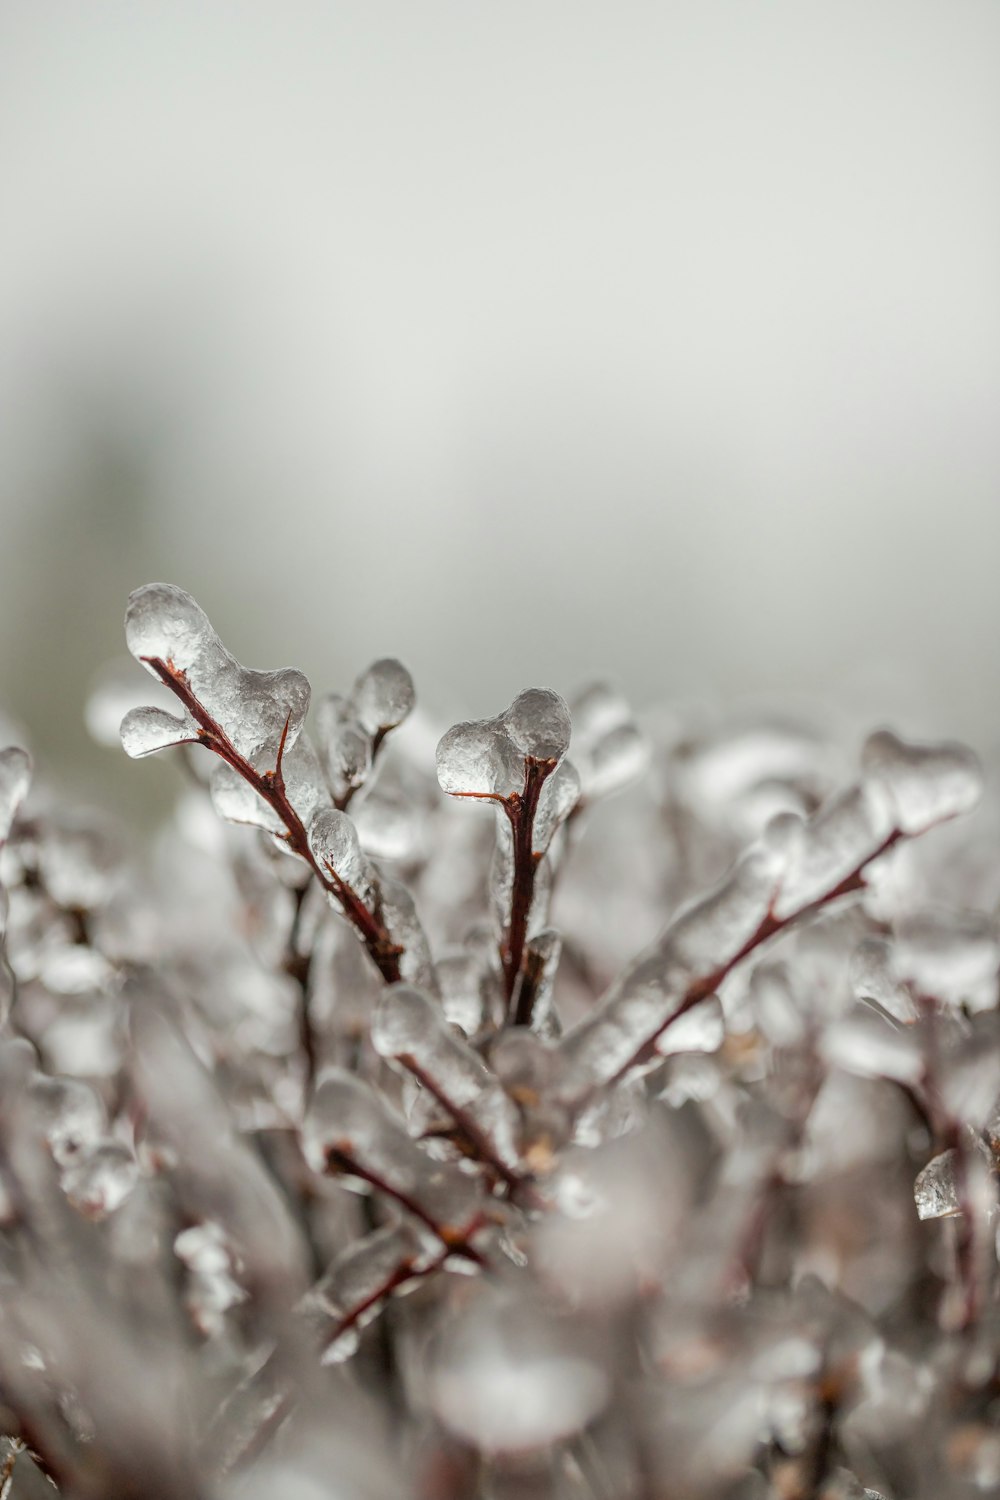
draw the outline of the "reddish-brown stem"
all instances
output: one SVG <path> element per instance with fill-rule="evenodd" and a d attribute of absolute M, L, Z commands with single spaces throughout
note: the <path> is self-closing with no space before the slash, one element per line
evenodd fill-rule
<path fill-rule="evenodd" d="M 143 661 L 176 696 L 199 727 L 198 740 L 234 769 L 272 809 L 285 827 L 284 838 L 290 849 L 308 863 L 324 889 L 334 895 L 362 939 L 373 961 L 388 984 L 398 982 L 401 976 L 399 965 L 401 950 L 392 940 L 378 918 L 367 909 L 350 887 L 338 879 L 329 866 L 324 870 L 310 848 L 306 830 L 286 792 L 282 766 L 289 725 L 286 718 L 273 771 L 258 772 L 236 748 L 222 727 L 203 706 L 191 688 L 185 673 L 170 662 L 157 657 L 142 657 Z"/>
<path fill-rule="evenodd" d="M 424 1071 L 410 1054 L 400 1054 L 396 1060 L 410 1072 L 413 1076 L 442 1106 L 451 1116 L 474 1150 L 477 1158 L 489 1168 L 512 1189 L 523 1186 L 523 1179 L 500 1159 L 487 1138 L 466 1110 L 452 1101 L 441 1089 L 434 1079 Z"/>
<path fill-rule="evenodd" d="M 521 968 L 534 892 L 535 876 L 540 856 L 535 853 L 533 845 L 534 822 L 540 795 L 545 781 L 555 768 L 557 762 L 526 757 L 523 790 L 503 800 L 502 805 L 512 829 L 513 859 L 510 920 L 501 949 L 501 961 L 508 1004 L 512 1002 Z M 516 1024 L 526 1024 L 530 1019 L 530 1011 L 527 1020 L 514 1016 Z"/>
<path fill-rule="evenodd" d="M 896 844 L 903 835 L 900 830 L 894 830 L 846 876 L 828 891 L 785 916 L 777 917 L 770 910 L 755 931 L 736 952 L 706 975 L 692 982 L 673 1011 L 634 1051 L 609 1080 L 612 1084 L 619 1081 L 634 1068 L 654 1058 L 657 1039 L 682 1016 L 715 992 L 726 977 L 745 959 L 767 941 L 807 917 L 815 914 L 840 898 L 865 888 L 864 871 Z"/>
<path fill-rule="evenodd" d="M 456 1251 L 447 1249 L 425 1266 L 417 1267 L 410 1256 L 404 1257 L 373 1292 L 353 1306 L 338 1320 L 328 1338 L 325 1347 L 329 1348 L 358 1322 L 368 1310 L 376 1306 L 390 1295 L 398 1287 L 411 1280 L 422 1279 L 439 1271 L 445 1262 Z"/>
<path fill-rule="evenodd" d="M 467 1242 L 470 1230 L 459 1233 L 440 1223 L 411 1195 L 395 1187 L 379 1174 L 358 1163 L 347 1142 L 327 1151 L 327 1161 L 334 1170 L 343 1171 L 367 1183 L 378 1192 L 395 1201 L 407 1212 L 417 1219 L 448 1247 L 450 1253 L 461 1253 L 482 1267 L 485 1263 L 483 1257 Z"/>

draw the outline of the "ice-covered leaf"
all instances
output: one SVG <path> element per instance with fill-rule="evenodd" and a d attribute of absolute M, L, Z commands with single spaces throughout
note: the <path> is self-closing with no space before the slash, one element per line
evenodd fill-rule
<path fill-rule="evenodd" d="M 872 858 L 892 831 L 893 823 L 883 802 L 873 796 L 863 784 L 836 796 L 805 822 L 787 815 L 769 824 L 765 836 L 772 846 L 781 850 L 788 861 L 774 909 L 778 918 L 790 915 L 826 895 Z"/>
<path fill-rule="evenodd" d="M 348 814 L 333 808 L 327 808 L 317 813 L 309 827 L 310 847 L 321 868 L 330 872 L 370 909 L 374 905 L 376 885 L 375 875 L 361 848 L 354 823 Z"/>
<path fill-rule="evenodd" d="M 888 816 L 895 827 L 908 834 L 916 834 L 973 808 L 982 796 L 982 773 L 978 760 L 970 750 L 956 743 L 920 744 L 905 741 L 888 730 L 882 730 L 869 737 L 863 750 L 862 765 L 865 780 L 885 801 Z"/>
<path fill-rule="evenodd" d="M 578 804 L 581 794 L 581 784 L 575 766 L 567 760 L 563 760 L 554 772 L 547 778 L 540 794 L 533 827 L 533 848 L 536 854 L 543 853 L 548 847 L 556 831 Z"/>

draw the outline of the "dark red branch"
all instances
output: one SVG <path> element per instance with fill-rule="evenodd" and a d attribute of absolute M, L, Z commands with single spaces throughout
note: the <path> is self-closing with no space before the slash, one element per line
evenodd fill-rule
<path fill-rule="evenodd" d="M 483 1257 L 468 1243 L 469 1235 L 482 1225 L 478 1222 L 471 1228 L 458 1233 L 449 1226 L 440 1224 L 414 1197 L 395 1187 L 379 1174 L 370 1170 L 356 1160 L 349 1142 L 344 1142 L 326 1152 L 327 1162 L 333 1170 L 345 1172 L 367 1183 L 378 1192 L 397 1202 L 403 1209 L 421 1222 L 447 1246 L 450 1253 L 462 1254 L 482 1267 L 485 1263 Z"/>
<path fill-rule="evenodd" d="M 388 984 L 401 979 L 399 960 L 401 951 L 377 918 L 364 905 L 352 890 L 331 871 L 326 873 L 311 851 L 306 830 L 286 793 L 282 765 L 289 724 L 286 718 L 273 771 L 258 772 L 236 748 L 223 728 L 202 705 L 191 688 L 185 673 L 168 661 L 155 657 L 141 658 L 180 701 L 199 727 L 198 740 L 238 773 L 272 809 L 285 827 L 284 838 L 291 850 L 307 862 L 325 890 L 333 894 L 362 939 L 372 959 Z"/>
<path fill-rule="evenodd" d="M 536 869 L 541 856 L 535 853 L 533 845 L 534 822 L 541 790 L 547 777 L 555 770 L 557 762 L 525 757 L 524 789 L 503 800 L 502 805 L 511 825 L 513 848 L 513 862 L 510 921 L 501 946 L 501 962 L 508 1005 L 512 1002 L 521 968 L 534 892 Z M 530 1012 L 526 1020 L 515 1014 L 515 1024 L 528 1024 Z"/>
<path fill-rule="evenodd" d="M 788 915 L 778 918 L 769 911 L 757 929 L 733 955 L 709 973 L 691 984 L 674 1010 L 635 1050 L 608 1082 L 612 1084 L 619 1081 L 635 1067 L 654 1058 L 658 1038 L 683 1015 L 715 993 L 721 983 L 740 963 L 767 941 L 802 920 L 819 912 L 838 899 L 863 889 L 865 885 L 864 870 L 887 852 L 904 836 L 900 830 L 894 830 L 846 876 L 832 888 Z"/>

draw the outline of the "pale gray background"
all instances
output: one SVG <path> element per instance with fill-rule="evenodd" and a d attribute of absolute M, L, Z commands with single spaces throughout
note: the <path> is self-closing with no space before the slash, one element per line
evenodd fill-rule
<path fill-rule="evenodd" d="M 136 582 L 165 577 L 194 591 L 240 656 L 257 665 L 301 664 L 319 688 L 343 684 L 375 653 L 400 653 L 441 712 L 488 713 L 530 680 L 569 689 L 597 671 L 618 678 L 639 701 L 778 693 L 865 704 L 918 730 L 953 730 L 988 748 L 1000 738 L 996 661 L 1000 619 L 1000 7 L 995 0 L 692 0 L 688 3 L 500 3 L 1 0 L 0 7 L 0 631 L 0 699 L 28 720 L 50 766 L 93 785 L 121 770 L 108 751 L 81 761 L 81 707 L 90 673 L 120 648 L 123 597 Z"/>

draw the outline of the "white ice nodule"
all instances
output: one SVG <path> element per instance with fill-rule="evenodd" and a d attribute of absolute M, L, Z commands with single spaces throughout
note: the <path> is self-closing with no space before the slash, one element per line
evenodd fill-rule
<path fill-rule="evenodd" d="M 862 754 L 863 777 L 885 800 L 895 827 L 908 834 L 915 834 L 974 808 L 982 793 L 982 770 L 972 750 L 956 743 L 918 744 L 905 741 L 887 729 L 869 736 Z"/>
<path fill-rule="evenodd" d="M 514 745 L 523 755 L 544 761 L 559 761 L 569 748 L 571 733 L 570 712 L 565 700 L 551 689 L 532 688 L 521 692 L 502 716 L 504 727 Z"/>
<path fill-rule="evenodd" d="M 394 658 L 382 658 L 371 664 L 357 679 L 351 692 L 351 701 L 358 719 L 370 735 L 396 727 L 410 714 L 415 702 L 415 690 L 411 675 L 401 662 Z"/>
<path fill-rule="evenodd" d="M 504 731 L 500 720 L 462 722 L 449 729 L 438 744 L 436 755 L 438 777 L 442 790 L 451 795 L 506 798 L 523 786 L 523 760 Z"/>
<path fill-rule="evenodd" d="M 265 751 L 274 761 L 283 735 L 287 749 L 296 743 L 309 706 L 310 686 L 306 676 L 293 667 L 264 672 L 245 668 L 227 651 L 202 609 L 190 595 L 173 585 L 156 583 L 144 586 L 131 594 L 126 615 L 126 639 L 130 652 L 161 682 L 163 672 L 182 675 L 187 688 L 227 735 L 239 753 L 250 760 Z M 128 752 L 141 755 L 177 742 L 165 738 L 160 746 L 150 742 L 155 732 L 152 724 L 136 731 L 133 715 L 126 715 L 130 738 L 147 747 Z"/>

